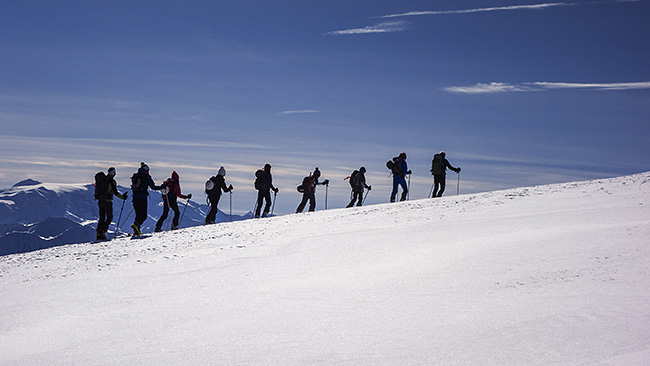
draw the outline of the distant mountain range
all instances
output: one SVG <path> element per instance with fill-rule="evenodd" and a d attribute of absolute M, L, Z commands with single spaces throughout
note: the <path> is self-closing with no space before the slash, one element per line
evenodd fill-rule
<path fill-rule="evenodd" d="M 28 179 L 15 184 L 11 188 L 0 189 L 0 255 L 25 252 L 56 246 L 91 241 L 95 239 L 95 231 L 98 218 L 98 209 L 97 202 L 94 198 L 94 188 L 92 184 L 64 184 L 44 183 Z M 120 192 L 129 191 L 129 200 L 123 201 L 114 197 L 114 221 L 109 230 L 109 239 L 114 234 L 118 218 L 124 202 L 119 232 L 130 232 L 134 216 L 130 190 L 120 185 Z M 207 205 L 190 200 L 185 209 L 185 200 L 179 199 L 179 207 L 181 211 L 185 210 L 180 228 L 202 225 L 209 209 Z M 162 197 L 158 192 L 150 191 L 148 211 L 149 217 L 142 227 L 143 232 L 152 232 L 158 219 L 162 213 Z M 219 210 L 217 222 L 230 221 L 230 215 Z M 233 215 L 232 221 L 252 218 L 252 211 L 244 215 Z M 168 229 L 173 211 L 163 227 L 164 230 Z"/>

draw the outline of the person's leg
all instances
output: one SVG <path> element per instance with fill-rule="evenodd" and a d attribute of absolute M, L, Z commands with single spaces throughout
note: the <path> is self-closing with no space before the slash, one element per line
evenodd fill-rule
<path fill-rule="evenodd" d="M 315 191 L 312 191 L 309 196 L 309 200 L 310 204 L 309 207 L 309 212 L 311 212 L 315 211 L 316 204 Z"/>
<path fill-rule="evenodd" d="M 179 209 L 178 204 L 176 199 L 169 201 L 169 205 L 172 210 L 173 210 L 174 214 L 172 221 L 172 229 L 178 229 L 180 212 Z"/>
<path fill-rule="evenodd" d="M 393 190 L 392 190 L 390 198 L 390 202 L 395 202 L 395 199 L 397 194 L 399 183 L 399 177 L 395 176 L 393 176 Z"/>
<path fill-rule="evenodd" d="M 258 194 L 256 207 L 255 214 L 255 218 L 259 218 L 260 216 L 261 211 L 264 198 L 263 192 L 262 191 L 258 191 Z"/>
<path fill-rule="evenodd" d="M 445 191 L 446 183 L 446 177 L 445 175 L 441 175 L 440 180 L 440 189 L 438 193 L 438 197 L 441 197 L 444 191 Z"/>
<path fill-rule="evenodd" d="M 265 191 L 263 194 L 263 198 L 266 202 L 266 204 L 263 211 L 263 217 L 267 217 L 269 212 L 270 212 L 271 206 L 271 198 L 270 191 Z"/>
<path fill-rule="evenodd" d="M 304 191 L 302 200 L 300 203 L 296 211 L 296 213 L 302 213 L 309 199 L 309 195 L 306 191 L 305 193 Z"/>
<path fill-rule="evenodd" d="M 220 197 L 221 196 L 211 196 L 209 197 L 210 205 L 211 205 L 210 210 L 206 218 L 205 224 L 214 224 L 216 219 L 216 215 L 218 210 L 218 204 Z"/>
<path fill-rule="evenodd" d="M 162 231 L 162 224 L 163 226 L 165 220 L 167 219 L 169 211 L 169 206 L 167 198 L 163 197 L 163 211 L 161 216 L 157 222 L 156 224 L 155 231 L 157 232 Z"/>
<path fill-rule="evenodd" d="M 400 177 L 400 178 L 398 181 L 399 184 L 402 188 L 402 193 L 400 201 L 405 201 L 407 198 L 408 192 L 408 188 L 405 177 Z"/>
<path fill-rule="evenodd" d="M 103 204 L 102 206 L 102 201 L 98 201 L 99 216 L 96 230 L 97 234 L 97 240 L 101 240 L 102 236 L 102 234 L 106 219 L 106 214 Z"/>

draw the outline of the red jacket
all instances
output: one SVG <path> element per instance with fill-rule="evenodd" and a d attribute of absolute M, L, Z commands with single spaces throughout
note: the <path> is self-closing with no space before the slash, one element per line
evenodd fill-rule
<path fill-rule="evenodd" d="M 188 196 L 181 194 L 181 189 L 179 181 L 179 176 L 177 172 L 173 171 L 171 178 L 166 181 L 167 185 L 169 188 L 168 196 L 175 196 L 183 199 L 187 199 L 189 197 Z"/>

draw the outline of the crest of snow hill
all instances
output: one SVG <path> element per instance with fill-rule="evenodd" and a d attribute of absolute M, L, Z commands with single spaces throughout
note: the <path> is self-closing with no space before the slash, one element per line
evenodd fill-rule
<path fill-rule="evenodd" d="M 58 184 L 42 183 L 28 178 L 9 188 L 0 189 L 0 255 L 20 253 L 57 246 L 92 241 L 96 235 L 95 231 L 98 218 L 98 209 L 97 202 L 94 198 L 94 188 L 92 184 Z M 180 225 L 181 228 L 202 225 L 209 206 L 190 200 Z M 148 212 L 149 217 L 142 232 L 151 232 L 162 213 L 162 199 L 158 192 L 150 192 Z M 132 206 L 130 196 L 123 208 L 120 229 L 129 232 L 133 220 Z M 123 200 L 114 198 L 114 220 L 109 231 L 109 238 L 113 236 Z M 217 222 L 230 221 L 230 215 L 218 211 Z M 233 215 L 232 220 L 240 220 L 253 217 L 251 212 L 243 216 Z M 125 191 L 129 188 L 119 187 L 119 191 Z M 179 206 L 183 209 L 184 203 L 179 202 Z M 171 221 L 172 213 L 167 221 Z M 163 228 L 167 229 L 167 222 Z"/>

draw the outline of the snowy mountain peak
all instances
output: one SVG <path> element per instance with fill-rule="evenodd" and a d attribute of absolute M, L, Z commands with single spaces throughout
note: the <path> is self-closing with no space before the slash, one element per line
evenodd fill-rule
<path fill-rule="evenodd" d="M 38 181 L 28 178 L 13 185 L 12 187 L 19 187 L 28 186 L 39 185 L 43 183 Z"/>

